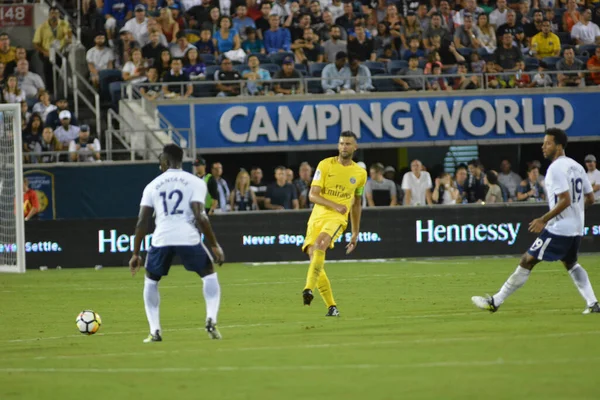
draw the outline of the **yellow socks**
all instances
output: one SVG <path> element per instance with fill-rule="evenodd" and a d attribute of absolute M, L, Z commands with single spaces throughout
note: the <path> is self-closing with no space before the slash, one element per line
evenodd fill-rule
<path fill-rule="evenodd" d="M 329 280 L 324 270 L 322 270 L 319 276 L 317 283 L 317 287 L 327 307 L 330 307 L 336 305 L 333 297 L 331 285 Z"/>
<path fill-rule="evenodd" d="M 313 290 L 317 284 L 320 275 L 323 271 L 325 259 L 325 252 L 321 250 L 313 250 L 312 258 L 307 275 L 307 277 L 305 289 Z"/>

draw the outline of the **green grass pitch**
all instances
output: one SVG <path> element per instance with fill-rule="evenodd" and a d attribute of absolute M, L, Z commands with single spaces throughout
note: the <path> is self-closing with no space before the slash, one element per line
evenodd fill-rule
<path fill-rule="evenodd" d="M 279 400 L 302 399 L 350 400 L 397 399 L 599 399 L 598 368 L 600 364 L 600 315 L 582 315 L 585 304 L 560 263 L 538 265 L 526 285 L 505 303 L 497 314 L 478 311 L 470 303 L 470 296 L 495 292 L 517 265 L 518 258 L 462 259 L 340 263 L 326 265 L 342 317 L 325 319 L 326 308 L 318 295 L 310 308 L 302 306 L 301 294 L 308 265 L 226 265 L 218 271 L 223 293 L 219 324 L 224 340 L 211 342 L 202 329 L 205 312 L 200 278 L 175 266 L 161 284 L 161 319 L 164 339 L 163 343 L 142 344 L 148 330 L 142 301 L 143 273 L 132 279 L 126 268 L 31 271 L 22 276 L 0 274 L 0 399 L 109 399 L 160 399 Z M 94 309 L 104 320 L 99 333 L 88 337 L 78 333 L 74 319 L 82 309 Z M 580 258 L 600 295 L 600 255 Z"/>

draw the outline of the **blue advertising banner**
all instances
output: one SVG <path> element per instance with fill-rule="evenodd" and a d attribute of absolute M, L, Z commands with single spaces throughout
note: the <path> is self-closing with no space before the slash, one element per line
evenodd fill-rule
<path fill-rule="evenodd" d="M 549 92 L 526 94 L 515 91 L 511 94 L 495 94 L 487 92 L 451 97 L 428 95 L 416 98 L 396 97 L 342 98 L 323 96 L 313 99 L 305 98 L 287 99 L 267 97 L 242 100 L 230 99 L 226 102 L 194 104 L 193 125 L 188 104 L 159 104 L 159 111 L 177 128 L 196 128 L 196 142 L 204 153 L 223 151 L 276 150 L 284 146 L 300 149 L 328 147 L 336 143 L 341 131 L 351 130 L 360 136 L 361 145 L 365 147 L 383 147 L 392 143 L 401 146 L 458 144 L 528 142 L 539 140 L 547 127 L 556 127 L 567 130 L 570 137 L 576 140 L 594 140 L 600 138 L 600 124 L 591 124 L 597 117 L 600 92 L 591 90 L 582 92 Z"/>
<path fill-rule="evenodd" d="M 24 171 L 24 177 L 28 180 L 30 188 L 36 191 L 39 203 L 39 208 L 38 215 L 40 220 L 49 220 L 56 219 L 55 183 L 54 173 L 49 171 L 41 170 L 28 170 Z"/>

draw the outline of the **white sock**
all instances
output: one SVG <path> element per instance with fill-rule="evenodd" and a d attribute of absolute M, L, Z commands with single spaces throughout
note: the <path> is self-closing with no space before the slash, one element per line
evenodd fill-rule
<path fill-rule="evenodd" d="M 502 287 L 498 293 L 493 296 L 495 306 L 501 305 L 505 300 L 505 299 L 525 284 L 531 272 L 530 270 L 518 266 L 515 271 L 507 280 Z"/>
<path fill-rule="evenodd" d="M 156 330 L 161 331 L 160 323 L 159 318 L 159 311 L 160 297 L 158 289 L 158 282 L 151 279 L 146 276 L 145 278 L 143 295 L 144 299 L 145 309 L 150 328 L 150 333 L 155 334 Z"/>
<path fill-rule="evenodd" d="M 588 307 L 590 307 L 597 302 L 597 300 L 590 282 L 586 271 L 580 264 L 576 264 L 569 272 L 569 273 L 580 293 L 587 303 Z"/>
<path fill-rule="evenodd" d="M 213 273 L 202 278 L 203 282 L 203 293 L 205 298 L 207 319 L 212 319 L 213 323 L 217 324 L 217 317 L 219 309 L 220 303 L 220 287 L 219 282 L 217 277 L 217 273 Z"/>

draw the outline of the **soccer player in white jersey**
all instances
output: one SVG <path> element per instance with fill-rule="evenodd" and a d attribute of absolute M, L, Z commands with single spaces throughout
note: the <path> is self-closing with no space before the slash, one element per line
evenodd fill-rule
<path fill-rule="evenodd" d="M 550 211 L 540 217 L 533 220 L 529 225 L 529 231 L 540 234 L 528 251 L 521 258 L 519 266 L 495 295 L 486 297 L 476 296 L 472 297 L 472 302 L 481 309 L 495 312 L 504 303 L 505 299 L 526 283 L 533 267 L 541 261 L 561 261 L 569 273 L 581 295 L 587 304 L 583 314 L 600 313 L 599 305 L 586 271 L 577 261 L 581 238 L 583 234 L 585 214 L 584 208 L 594 203 L 594 195 L 585 171 L 581 165 L 565 155 L 567 144 L 567 135 L 563 130 L 552 128 L 546 131 L 542 148 L 543 154 L 551 163 L 545 178 L 545 184 L 548 195 Z"/>
<path fill-rule="evenodd" d="M 215 263 L 221 265 L 224 260 L 224 254 L 218 243 L 204 209 L 207 186 L 203 180 L 181 169 L 183 156 L 183 150 L 174 144 L 165 145 L 160 158 L 160 168 L 163 173 L 145 187 L 141 201 L 139 216 L 135 232 L 133 254 L 129 264 L 133 277 L 142 265 L 142 259 L 139 253 L 142 241 L 146 235 L 151 217 L 155 214 L 155 228 L 145 264 L 146 273 L 143 294 L 146 313 L 150 327 L 150 335 L 143 341 L 146 343 L 162 341 L 162 332 L 159 317 L 159 306 L 160 300 L 158 285 L 160 279 L 168 274 L 173 258 L 179 256 L 186 270 L 195 272 L 202 278 L 207 317 L 205 328 L 210 338 L 220 340 L 221 336 L 216 326 L 220 300 L 220 286 L 213 268 Z M 214 259 L 202 242 L 201 231 L 210 245 Z"/>

